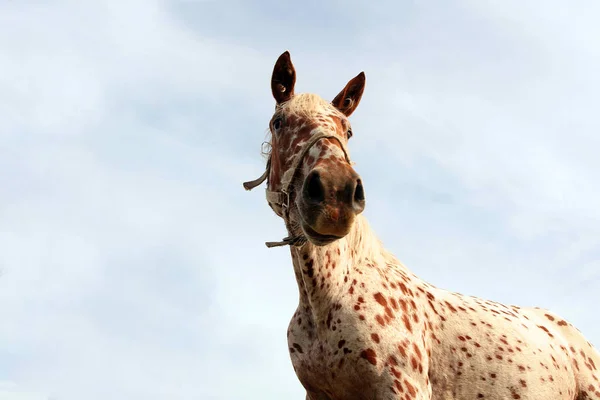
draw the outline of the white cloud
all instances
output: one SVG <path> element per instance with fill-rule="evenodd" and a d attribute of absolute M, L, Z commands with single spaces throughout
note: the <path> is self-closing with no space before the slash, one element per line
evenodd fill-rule
<path fill-rule="evenodd" d="M 31 392 L 22 390 L 13 382 L 0 381 L 0 400 L 53 400 L 52 398 L 40 393 Z"/>

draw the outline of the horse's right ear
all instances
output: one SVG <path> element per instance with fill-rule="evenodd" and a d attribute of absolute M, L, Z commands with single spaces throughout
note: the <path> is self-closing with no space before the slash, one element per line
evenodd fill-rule
<path fill-rule="evenodd" d="M 278 59 L 274 67 L 271 82 L 272 93 L 277 103 L 280 104 L 291 99 L 294 93 L 294 89 L 296 78 L 295 68 L 292 64 L 289 51 L 285 51 Z"/>

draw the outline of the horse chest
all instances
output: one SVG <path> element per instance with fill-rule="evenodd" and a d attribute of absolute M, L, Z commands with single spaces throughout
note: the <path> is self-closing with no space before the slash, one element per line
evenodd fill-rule
<path fill-rule="evenodd" d="M 365 391 L 365 387 L 376 385 L 381 378 L 377 369 L 363 357 L 364 343 L 368 340 L 367 333 L 361 334 L 361 329 L 356 329 L 360 320 L 351 316 L 343 306 L 334 307 L 321 324 L 315 322 L 311 314 L 307 311 L 297 311 L 291 321 L 288 330 L 288 341 L 290 357 L 296 373 L 303 386 L 308 390 L 317 393 L 327 393 L 330 398 L 346 398 L 352 393 Z M 361 388 L 357 388 L 356 384 L 360 384 Z"/>
<path fill-rule="evenodd" d="M 395 399 L 400 387 L 415 389 L 418 381 L 425 371 L 421 368 L 421 362 L 414 353 L 413 336 L 398 333 L 397 324 L 391 323 L 383 329 L 371 316 L 364 318 L 361 313 L 356 312 L 355 303 L 344 305 L 332 305 L 331 310 L 319 323 L 315 322 L 309 309 L 301 306 L 291 320 L 288 331 L 288 341 L 291 360 L 298 378 L 309 393 L 315 393 L 314 398 L 319 399 L 324 398 L 333 400 L 342 399 Z M 425 356 L 425 350 L 420 350 L 418 357 Z"/>
<path fill-rule="evenodd" d="M 333 306 L 327 315 L 327 318 L 320 322 L 315 321 L 312 314 L 307 310 L 296 312 L 289 325 L 288 332 L 288 342 L 290 355 L 295 366 L 315 372 L 321 368 L 329 370 L 333 369 L 340 369 L 351 354 L 355 354 L 357 350 L 353 348 L 353 343 L 357 343 L 357 332 L 350 327 L 355 327 L 355 320 L 344 315 L 344 311 L 341 306 Z"/>

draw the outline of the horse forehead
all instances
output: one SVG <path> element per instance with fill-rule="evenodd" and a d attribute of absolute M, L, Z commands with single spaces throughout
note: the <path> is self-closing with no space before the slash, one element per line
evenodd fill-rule
<path fill-rule="evenodd" d="M 281 145 L 281 150 L 296 152 L 300 150 L 303 144 L 309 140 L 311 136 L 323 131 L 335 131 L 341 127 L 341 122 L 335 119 L 335 113 L 329 114 L 321 114 L 317 115 L 300 117 L 296 116 L 291 116 Z M 326 141 L 319 141 L 312 146 L 311 150 L 315 148 L 320 149 L 328 146 Z"/>
<path fill-rule="evenodd" d="M 315 128 L 335 129 L 337 127 L 336 118 L 336 112 L 325 110 L 321 112 L 306 113 L 305 115 L 293 114 L 288 117 L 287 131 L 290 138 L 293 138 L 299 136 L 305 136 L 306 138 L 312 134 Z"/>

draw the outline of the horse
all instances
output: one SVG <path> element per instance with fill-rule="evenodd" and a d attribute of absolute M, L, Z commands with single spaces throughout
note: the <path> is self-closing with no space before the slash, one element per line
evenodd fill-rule
<path fill-rule="evenodd" d="M 387 250 L 375 235 L 363 214 L 366 203 L 363 181 L 350 160 L 348 144 L 353 134 L 349 118 L 359 104 L 366 84 L 364 71 L 352 78 L 330 103 L 316 94 L 294 92 L 296 72 L 288 50 L 276 60 L 271 79 L 271 91 L 276 103 L 269 125 L 271 138 L 265 173 L 258 179 L 243 184 L 248 191 L 266 182 L 266 201 L 284 223 L 289 235 L 279 242 L 267 242 L 268 247 L 288 246 L 299 291 L 299 304 L 290 322 L 287 333 L 291 361 L 297 377 L 306 391 L 306 400 L 459 400 L 476 399 L 567 400 L 600 399 L 599 353 L 570 322 L 545 309 L 507 305 L 442 289 L 420 279 Z"/>

